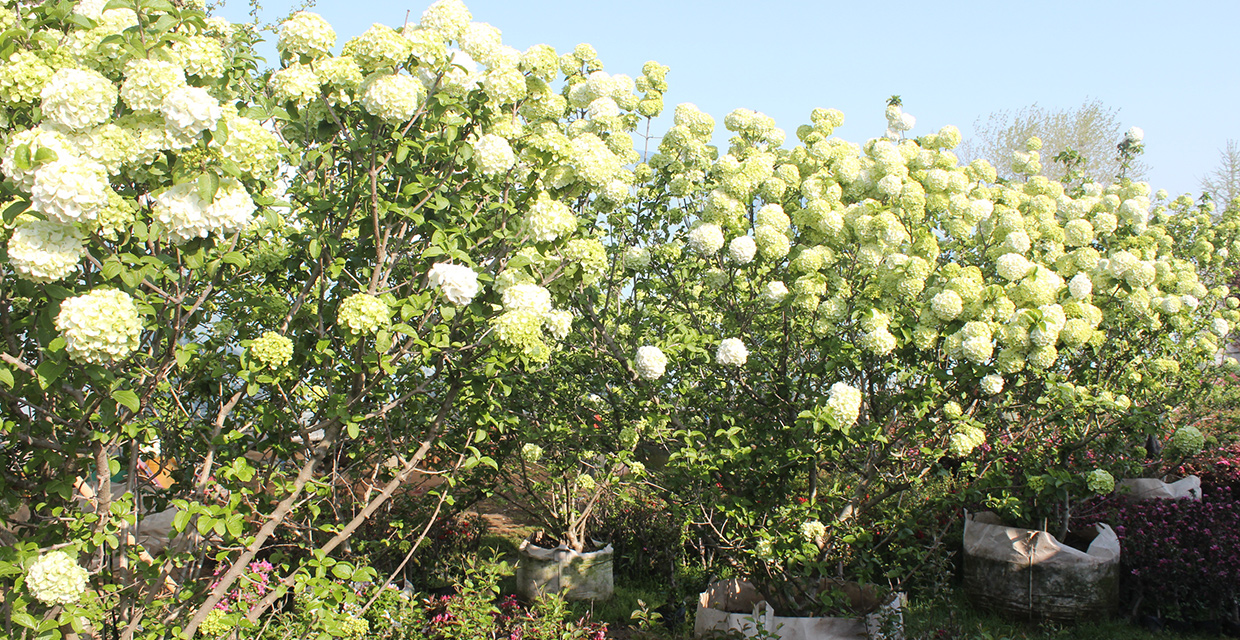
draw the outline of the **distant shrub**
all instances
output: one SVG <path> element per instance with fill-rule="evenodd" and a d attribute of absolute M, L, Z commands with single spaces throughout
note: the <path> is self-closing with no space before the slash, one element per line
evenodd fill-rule
<path fill-rule="evenodd" d="M 659 498 L 641 493 L 628 493 L 613 498 L 605 502 L 596 510 L 595 523 L 590 531 L 601 540 L 613 544 L 614 550 L 614 576 L 636 582 L 657 581 L 665 584 L 669 582 L 683 558 L 687 533 L 686 522 L 669 503 Z"/>

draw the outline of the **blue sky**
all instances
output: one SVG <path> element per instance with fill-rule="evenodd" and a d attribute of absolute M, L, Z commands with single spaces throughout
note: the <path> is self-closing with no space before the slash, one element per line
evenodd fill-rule
<path fill-rule="evenodd" d="M 1036 103 L 1051 109 L 1072 108 L 1092 98 L 1118 110 L 1123 125 L 1143 127 L 1151 186 L 1177 193 L 1198 191 L 1198 179 L 1218 164 L 1218 152 L 1228 138 L 1240 139 L 1240 64 L 1235 57 L 1235 28 L 1240 22 L 1240 2 L 1233 0 L 1197 1 L 933 1 L 842 2 L 626 0 L 622 2 L 571 2 L 555 0 L 466 0 L 475 19 L 502 29 L 505 43 L 520 49 L 543 42 L 564 53 L 581 41 L 595 46 L 608 72 L 639 76 L 642 63 L 652 59 L 671 67 L 667 105 L 690 101 L 715 117 L 721 130 L 723 116 L 738 106 L 765 112 L 791 135 L 816 106 L 843 110 L 847 121 L 835 134 L 856 143 L 884 133 L 884 101 L 892 94 L 902 95 L 905 110 L 918 118 L 914 136 L 954 123 L 968 136 L 976 119 L 998 110 L 1013 110 Z M 415 23 L 430 1 L 412 4 L 383 0 L 321 0 L 312 10 L 324 15 L 336 29 L 341 44 L 376 22 L 399 28 L 407 18 Z M 267 0 L 262 18 L 274 22 L 289 12 L 288 0 Z M 235 21 L 245 20 L 246 4 L 234 0 L 220 14 Z"/>

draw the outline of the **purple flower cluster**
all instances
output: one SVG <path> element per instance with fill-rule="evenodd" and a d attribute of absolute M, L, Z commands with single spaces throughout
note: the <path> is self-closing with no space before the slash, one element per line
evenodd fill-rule
<path fill-rule="evenodd" d="M 1118 505 L 1111 519 L 1121 542 L 1123 563 L 1126 570 L 1125 593 L 1146 612 L 1165 617 L 1187 620 L 1213 620 L 1229 617 L 1240 603 L 1240 503 L 1227 496 L 1199 502 L 1190 500 L 1152 500 Z"/>

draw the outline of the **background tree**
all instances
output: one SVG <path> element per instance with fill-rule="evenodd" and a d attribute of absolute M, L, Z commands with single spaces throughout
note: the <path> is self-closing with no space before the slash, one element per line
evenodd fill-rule
<path fill-rule="evenodd" d="M 1229 139 L 1223 149 L 1219 153 L 1219 163 L 1213 170 L 1201 178 L 1199 183 L 1203 193 L 1209 194 L 1214 202 L 1220 207 L 1224 207 L 1234 199 L 1240 196 L 1240 143 L 1233 139 Z"/>
<path fill-rule="evenodd" d="M 1097 99 L 1088 99 L 1078 107 L 1053 110 L 1035 104 L 1016 110 L 997 111 L 974 121 L 974 135 L 966 139 L 957 150 L 962 161 L 985 159 L 993 164 L 1001 177 L 1012 178 L 1011 157 L 1013 150 L 1024 150 L 1024 142 L 1035 135 L 1043 141 L 1042 156 L 1045 176 L 1057 180 L 1065 178 L 1069 167 L 1052 160 L 1064 151 L 1074 150 L 1082 161 L 1075 169 L 1085 178 L 1102 183 L 1115 179 L 1121 169 L 1115 146 L 1122 138 L 1125 128 L 1119 118 L 1120 109 L 1107 106 Z M 1144 180 L 1149 166 L 1136 161 L 1126 176 L 1134 180 Z"/>

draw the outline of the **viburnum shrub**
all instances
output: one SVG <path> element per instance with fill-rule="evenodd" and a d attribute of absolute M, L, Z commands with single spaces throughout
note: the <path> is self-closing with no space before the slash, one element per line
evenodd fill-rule
<path fill-rule="evenodd" d="M 258 69 L 256 25 L 229 24 L 194 1 L 11 3 L 0 10 L 0 164 L 3 219 L 0 298 L 6 341 L 0 360 L 5 409 L 0 431 L 4 510 L 28 505 L 32 517 L 11 534 L 31 544 L 0 548 L 0 570 L 16 634 L 27 636 L 86 626 L 117 637 L 192 637 L 262 556 L 275 565 L 270 590 L 229 623 L 241 635 L 252 634 L 273 606 L 291 594 L 311 635 L 335 633 L 360 597 L 340 584 L 377 578 L 344 544 L 417 470 L 443 475 L 499 466 L 494 443 L 511 440 L 521 421 L 501 406 L 505 396 L 554 358 L 577 319 L 569 299 L 595 289 L 609 258 L 595 219 L 629 200 L 637 157 L 629 132 L 640 117 L 659 112 L 659 90 L 602 72 L 596 53 L 586 44 L 563 56 L 544 44 L 522 52 L 503 44 L 498 29 L 476 22 L 460 0 L 440 0 L 400 30 L 378 25 L 342 43 L 323 18 L 301 11 L 281 23 L 275 69 Z M 39 600 L 25 575 L 43 552 L 66 546 L 89 577 L 82 599 L 55 607 Z M 170 541 L 144 541 L 145 523 L 171 523 Z"/>
<path fill-rule="evenodd" d="M 276 69 L 258 69 L 256 26 L 228 24 L 192 1 L 12 3 L 0 9 L 0 196 L 2 207 L 0 401 L 1 504 L 32 513 L 0 551 L 0 574 L 14 628 L 26 638 L 71 628 L 127 637 L 192 637 L 263 553 L 279 577 L 233 626 L 243 636 L 291 592 L 311 635 L 334 634 L 361 598 L 343 582 L 372 582 L 370 602 L 386 587 L 344 544 L 417 471 L 460 479 L 526 477 L 559 536 L 581 548 L 590 511 L 619 482 L 658 482 L 695 514 L 721 552 L 756 575 L 822 574 L 832 567 L 879 579 L 871 549 L 894 524 L 884 510 L 950 467 L 981 476 L 1025 471 L 978 463 L 982 445 L 1025 446 L 1057 439 L 1058 454 L 1037 464 L 1065 468 L 1076 451 L 1103 448 L 1105 461 L 1071 471 L 1085 486 L 1149 437 L 1172 437 L 1174 409 L 1199 390 L 1219 345 L 1240 319 L 1233 283 L 1238 211 L 1219 211 L 1121 177 L 1112 184 L 1060 184 L 1042 177 L 1036 138 L 1013 155 L 1014 181 L 1001 180 L 986 162 L 958 163 L 954 126 L 913 137 L 916 122 L 892 99 L 885 135 L 856 144 L 835 136 L 844 114 L 816 108 L 792 141 L 768 116 L 741 108 L 724 117 L 730 148 L 714 147 L 715 118 L 683 103 L 658 144 L 633 137 L 663 111 L 669 68 L 648 61 L 637 75 L 607 72 L 593 47 L 512 49 L 459 0 L 439 0 L 399 30 L 379 24 L 341 43 L 323 18 L 302 11 L 281 22 Z M 50 605 L 29 573 L 49 551 L 65 548 L 89 578 L 78 602 Z M 643 456 L 671 451 L 667 467 L 648 478 Z M 1142 149 L 1136 133 L 1118 144 L 1123 167 Z M 170 540 L 145 540 L 145 524 L 171 524 Z"/>
<path fill-rule="evenodd" d="M 1121 543 L 1126 597 L 1136 612 L 1167 618 L 1192 621 L 1228 619 L 1237 624 L 1236 614 L 1240 601 L 1240 503 L 1227 496 L 1210 496 L 1203 500 L 1152 500 L 1118 503 L 1110 517 Z"/>
<path fill-rule="evenodd" d="M 961 134 L 951 125 L 914 137 L 913 120 L 893 98 L 887 135 L 856 144 L 835 136 L 845 116 L 831 109 L 816 109 L 793 141 L 766 115 L 738 108 L 722 121 L 732 135 L 727 150 L 711 146 L 716 120 L 690 105 L 677 106 L 674 124 L 638 175 L 649 176 L 629 210 L 608 220 L 625 238 L 623 283 L 602 288 L 627 302 L 615 305 L 613 350 L 634 363 L 633 383 L 656 394 L 672 423 L 675 447 L 664 481 L 702 512 L 717 545 L 773 590 L 779 580 L 840 572 L 872 581 L 900 575 L 901 567 L 876 567 L 869 546 L 894 525 L 887 505 L 916 493 L 934 476 L 956 469 L 967 477 L 993 477 L 996 494 L 1027 470 L 1059 470 L 1078 493 L 1102 490 L 1150 434 L 1165 438 L 1175 426 L 1155 419 L 1199 390 L 1223 337 L 1240 317 L 1226 283 L 1233 282 L 1238 212 L 1220 211 L 1121 177 L 1114 184 L 1061 184 L 1041 176 L 1036 138 L 1014 154 L 1015 181 L 1000 180 L 985 160 L 962 165 L 953 152 Z M 978 448 L 993 445 L 1017 452 L 1053 440 L 1040 459 L 984 464 Z M 1097 446 L 1105 453 L 1090 467 L 1083 455 Z M 1119 144 L 1121 157 L 1140 153 L 1140 144 Z M 658 347 L 657 367 L 640 348 Z M 664 372 L 651 382 L 643 371 Z"/>

